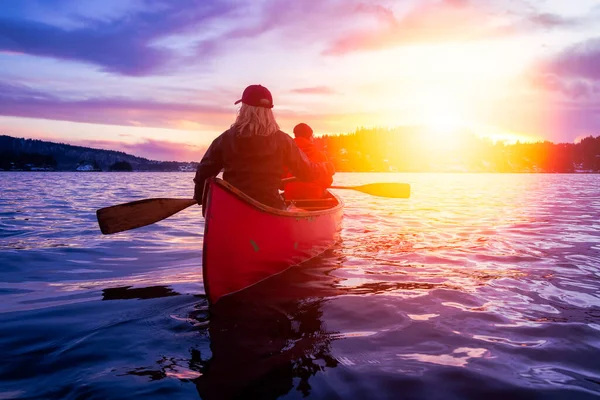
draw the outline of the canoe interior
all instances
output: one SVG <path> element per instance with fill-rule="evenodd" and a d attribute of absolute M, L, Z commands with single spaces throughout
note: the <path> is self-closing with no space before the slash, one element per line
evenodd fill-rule
<path fill-rule="evenodd" d="M 309 213 L 312 215 L 316 214 L 328 213 L 334 210 L 341 209 L 343 206 L 341 199 L 327 190 L 325 197 L 318 199 L 293 199 L 285 202 L 287 206 L 293 205 L 296 207 L 290 211 L 277 209 L 263 204 L 255 200 L 230 184 L 223 180 L 218 178 L 214 178 L 206 180 L 204 193 L 208 193 L 211 184 L 216 185 L 237 197 L 243 202 L 255 208 L 273 215 L 288 216 L 298 216 Z M 208 196 L 204 196 L 202 210 L 204 217 L 207 206 L 206 201 Z"/>
<path fill-rule="evenodd" d="M 310 211 L 327 210 L 335 207 L 340 204 L 337 198 L 336 198 L 327 191 L 327 196 L 323 198 L 319 199 L 297 199 L 286 201 L 286 206 L 293 206 L 303 210 Z"/>

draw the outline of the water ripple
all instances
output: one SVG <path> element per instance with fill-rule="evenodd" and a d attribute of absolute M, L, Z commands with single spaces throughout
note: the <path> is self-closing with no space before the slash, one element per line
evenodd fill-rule
<path fill-rule="evenodd" d="M 108 236 L 100 235 L 95 218 L 96 208 L 151 197 L 191 197 L 193 173 L 0 173 L 0 254 L 2 258 L 0 344 L 4 350 L 0 371 L 0 398 L 164 398 L 168 396 L 205 399 L 244 396 L 261 398 L 397 398 L 399 393 L 408 398 L 591 398 L 600 396 L 600 200 L 600 175 L 516 174 L 336 174 L 336 185 L 354 185 L 388 180 L 412 184 L 411 199 L 380 199 L 349 190 L 339 191 L 346 204 L 341 242 L 323 256 L 227 300 L 219 308 L 208 310 L 201 275 L 203 221 L 199 207 L 192 207 L 152 226 Z"/>

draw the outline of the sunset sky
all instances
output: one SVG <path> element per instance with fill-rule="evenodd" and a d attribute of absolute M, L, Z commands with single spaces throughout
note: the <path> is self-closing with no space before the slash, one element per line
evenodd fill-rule
<path fill-rule="evenodd" d="M 287 133 L 300 121 L 312 125 L 316 133 L 349 133 L 360 127 L 422 125 L 446 139 L 462 127 L 494 138 L 572 142 L 582 137 L 600 134 L 600 0 L 412 0 L 398 1 L 311 0 L 303 1 L 273 0 L 249 1 L 173 0 L 1 0 L 0 5 L 0 134 L 112 149 L 160 160 L 199 161 L 207 145 L 233 122 L 237 108 L 234 103 L 248 84 L 263 84 L 273 92 L 276 118 Z"/>

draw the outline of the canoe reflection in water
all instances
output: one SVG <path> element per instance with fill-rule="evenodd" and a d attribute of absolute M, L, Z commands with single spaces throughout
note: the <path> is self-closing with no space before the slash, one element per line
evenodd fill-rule
<path fill-rule="evenodd" d="M 337 337 L 337 332 L 328 332 L 321 319 L 323 314 L 322 307 L 326 302 L 326 296 L 334 294 L 328 274 L 323 268 L 311 269 L 309 265 L 292 269 L 267 281 L 231 296 L 226 296 L 211 308 L 209 327 L 212 356 L 206 364 L 202 375 L 195 380 L 198 392 L 203 399 L 249 398 L 274 399 L 286 394 L 294 388 L 306 396 L 311 392 L 310 378 L 327 369 L 338 367 L 338 362 L 331 354 L 331 342 Z"/>
<path fill-rule="evenodd" d="M 339 294 L 336 277 L 332 273 L 342 261 L 335 249 L 330 249 L 321 256 L 234 294 L 223 297 L 209 308 L 206 296 L 194 296 L 202 300 L 187 305 L 178 320 L 188 322 L 186 331 L 194 335 L 184 335 L 173 348 L 188 348 L 189 352 L 183 356 L 175 349 L 170 355 L 163 353 L 153 366 L 140 366 L 124 371 L 124 375 L 146 377 L 153 381 L 175 378 L 195 385 L 201 399 L 276 399 L 295 389 L 302 397 L 311 394 L 311 384 L 322 393 L 328 386 L 314 381 L 320 374 L 338 366 L 339 362 L 331 353 L 331 342 L 340 338 L 339 332 L 329 331 L 324 323 L 323 310 L 329 300 Z M 168 298 L 181 295 L 165 285 L 139 288 L 123 287 L 103 289 L 103 300 Z M 170 328 L 181 332 L 182 326 L 176 328 L 164 326 L 160 333 L 169 335 Z M 154 321 L 164 320 L 165 315 L 154 315 L 151 320 L 155 328 Z M 173 320 L 172 309 L 168 309 L 166 318 L 170 324 Z"/>
<path fill-rule="evenodd" d="M 212 358 L 208 362 L 202 376 L 195 380 L 199 394 L 203 399 L 246 398 L 274 399 L 287 393 L 294 387 L 306 397 L 311 389 L 309 378 L 326 369 L 337 367 L 338 361 L 330 355 L 331 333 L 324 331 L 320 320 L 321 314 L 321 301 L 309 301 L 298 305 L 290 314 L 285 307 L 255 308 L 246 304 L 238 306 L 230 305 L 242 314 L 235 317 L 214 317 L 209 326 L 211 341 Z"/>

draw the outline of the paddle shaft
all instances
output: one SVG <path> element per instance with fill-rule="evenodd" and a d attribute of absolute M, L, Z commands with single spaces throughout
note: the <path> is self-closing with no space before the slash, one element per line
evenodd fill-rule
<path fill-rule="evenodd" d="M 336 189 L 353 190 L 374 196 L 390 198 L 409 198 L 411 189 L 409 184 L 392 182 L 390 183 L 374 183 L 357 186 L 330 186 L 329 189 Z M 282 183 L 289 183 L 297 180 L 296 176 L 282 179 Z"/>
<path fill-rule="evenodd" d="M 353 190 L 374 196 L 392 198 L 409 198 L 411 189 L 409 184 L 403 183 L 395 183 L 374 183 L 357 186 L 331 186 L 330 189 L 338 189 Z"/>

